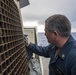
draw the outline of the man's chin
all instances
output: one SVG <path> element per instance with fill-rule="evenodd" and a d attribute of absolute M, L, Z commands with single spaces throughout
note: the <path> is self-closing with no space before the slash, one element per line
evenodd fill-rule
<path fill-rule="evenodd" d="M 49 39 L 48 41 L 47 39 L 48 43 L 50 43 Z"/>
<path fill-rule="evenodd" d="M 51 43 L 49 40 L 48 43 Z"/>
<path fill-rule="evenodd" d="M 53 43 L 48 41 L 48 43 L 52 44 L 53 45 L 55 44 Z"/>

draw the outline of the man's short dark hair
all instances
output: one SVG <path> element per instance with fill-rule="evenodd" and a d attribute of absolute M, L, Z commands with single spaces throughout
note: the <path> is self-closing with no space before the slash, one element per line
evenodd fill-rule
<path fill-rule="evenodd" d="M 58 14 L 56 14 L 54 15 L 49 17 L 45 22 L 45 23 L 47 26 L 47 30 L 50 32 L 57 31 L 60 35 L 64 37 L 68 37 L 70 35 L 71 31 L 71 24 L 69 20 L 66 16 Z"/>

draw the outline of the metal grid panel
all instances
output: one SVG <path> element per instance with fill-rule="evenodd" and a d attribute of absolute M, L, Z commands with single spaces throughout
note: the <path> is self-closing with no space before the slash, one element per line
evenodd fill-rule
<path fill-rule="evenodd" d="M 0 75 L 28 75 L 27 72 L 28 72 L 28 68 L 26 54 L 25 47 L 23 39 L 23 36 L 21 24 L 19 13 L 16 5 L 14 1 L 12 0 L 0 0 Z"/>

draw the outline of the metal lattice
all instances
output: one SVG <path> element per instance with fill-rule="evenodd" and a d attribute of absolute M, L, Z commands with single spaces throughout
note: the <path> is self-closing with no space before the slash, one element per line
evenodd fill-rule
<path fill-rule="evenodd" d="M 24 43 L 23 38 L 23 34 L 22 29 L 21 22 L 18 9 L 14 1 L 12 0 L 0 0 L 0 75 L 29 75 L 27 74 L 28 68 L 26 56 L 26 52 Z"/>

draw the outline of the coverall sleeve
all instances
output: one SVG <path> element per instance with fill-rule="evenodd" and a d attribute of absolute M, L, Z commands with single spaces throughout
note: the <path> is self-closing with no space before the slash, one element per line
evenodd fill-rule
<path fill-rule="evenodd" d="M 74 54 L 71 56 L 73 57 L 71 61 L 70 68 L 71 66 L 71 75 L 76 75 L 76 55 Z"/>
<path fill-rule="evenodd" d="M 73 48 L 70 54 L 72 55 L 70 55 L 70 59 L 68 58 L 70 60 L 66 60 L 68 61 L 68 63 L 67 66 L 68 64 L 68 69 L 66 69 L 70 71 L 67 73 L 70 73 L 70 75 L 76 75 L 76 52 L 72 52 L 76 50 L 76 47 L 73 51 Z"/>
<path fill-rule="evenodd" d="M 76 75 L 76 64 L 71 70 L 71 75 Z"/>
<path fill-rule="evenodd" d="M 27 48 L 27 49 L 36 54 L 42 56 L 46 57 L 50 57 L 49 54 L 49 53 L 54 45 L 51 44 L 45 47 L 39 46 L 35 44 L 30 43 L 30 44 Z"/>

